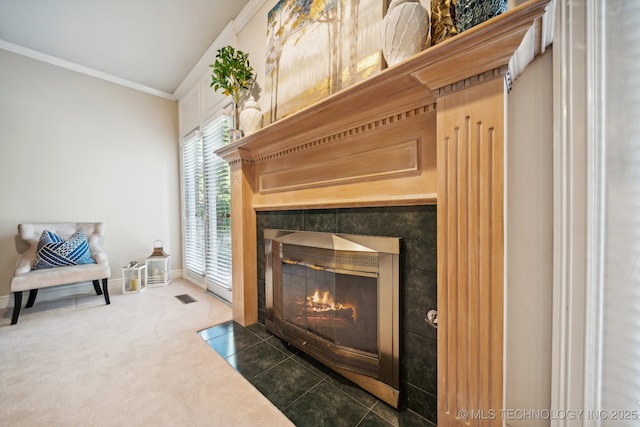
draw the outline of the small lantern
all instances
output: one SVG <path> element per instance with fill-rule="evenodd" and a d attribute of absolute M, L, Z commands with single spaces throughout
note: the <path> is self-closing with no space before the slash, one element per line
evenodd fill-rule
<path fill-rule="evenodd" d="M 163 251 L 163 242 L 157 239 L 154 243 L 154 252 L 145 260 L 146 272 L 146 283 L 148 287 L 156 287 L 165 286 L 171 281 L 171 256 L 167 254 Z"/>
<path fill-rule="evenodd" d="M 137 261 L 132 261 L 126 266 L 122 268 L 123 282 L 123 294 L 134 293 L 140 293 L 146 289 L 146 265 L 139 265 Z"/>

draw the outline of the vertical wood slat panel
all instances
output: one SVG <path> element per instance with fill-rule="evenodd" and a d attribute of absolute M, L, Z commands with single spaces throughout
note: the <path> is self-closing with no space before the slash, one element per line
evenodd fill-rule
<path fill-rule="evenodd" d="M 479 256 L 480 240 L 479 242 L 481 218 L 480 214 L 479 175 L 481 168 L 479 155 L 481 146 L 482 124 L 473 123 L 469 117 L 466 124 L 469 131 L 467 142 L 468 159 L 467 166 L 469 171 L 468 176 L 467 219 L 469 224 L 468 229 L 468 269 L 469 285 L 474 278 L 478 278 L 480 265 Z M 478 286 L 469 286 L 469 306 L 471 307 L 469 321 L 469 355 L 481 354 L 481 331 L 480 310 L 481 304 Z M 483 407 L 480 401 L 482 394 L 480 388 L 482 381 L 480 376 L 481 368 L 477 357 L 469 357 L 469 370 L 470 374 L 469 387 L 469 394 L 473 398 L 468 402 L 469 407 Z"/>
<path fill-rule="evenodd" d="M 492 187 L 491 178 L 492 174 L 491 147 L 481 147 L 480 153 L 479 194 L 480 198 L 479 225 L 480 232 L 479 237 L 479 257 L 480 261 L 478 279 L 479 304 L 486 310 L 479 310 L 478 316 L 480 325 L 480 345 L 479 358 L 490 361 L 496 349 L 492 348 L 491 319 L 496 315 L 492 312 L 495 308 L 490 305 L 492 290 L 491 245 L 490 234 L 492 230 L 491 222 L 481 219 L 490 217 L 492 213 L 491 193 Z M 479 405 L 483 408 L 490 408 L 492 401 L 492 376 L 489 369 L 490 364 L 486 364 L 479 372 L 481 388 L 479 396 Z"/>
<path fill-rule="evenodd" d="M 457 194 L 453 196 L 457 198 L 457 210 L 450 213 L 455 216 L 455 224 L 457 239 L 454 243 L 456 248 L 449 248 L 456 251 L 456 256 L 458 260 L 457 267 L 458 272 L 455 284 L 457 291 L 458 316 L 463 318 L 472 313 L 473 309 L 469 304 L 469 286 L 470 278 L 468 274 L 468 222 L 468 161 L 469 131 L 468 126 L 469 118 L 465 117 L 456 134 L 458 148 L 457 152 L 456 167 Z M 467 356 L 458 361 L 457 404 L 459 408 L 471 408 L 468 383 L 470 374 L 469 369 L 469 363 L 474 357 L 469 351 L 470 321 L 457 321 L 458 329 L 454 332 L 458 342 L 458 354 Z"/>
<path fill-rule="evenodd" d="M 505 90 L 503 80 L 497 79 L 438 99 L 438 302 L 439 318 L 438 345 L 438 426 L 492 426 L 501 424 L 499 409 L 503 408 L 504 249 L 503 208 L 504 180 L 504 110 Z M 464 409 L 470 418 L 459 417 Z M 497 418 L 492 420 L 490 409 Z"/>

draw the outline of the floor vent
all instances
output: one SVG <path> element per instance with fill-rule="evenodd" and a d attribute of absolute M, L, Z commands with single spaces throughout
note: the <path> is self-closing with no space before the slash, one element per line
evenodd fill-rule
<path fill-rule="evenodd" d="M 197 300 L 187 294 L 185 294 L 174 296 L 184 304 L 187 304 L 192 303 L 198 301 Z"/>

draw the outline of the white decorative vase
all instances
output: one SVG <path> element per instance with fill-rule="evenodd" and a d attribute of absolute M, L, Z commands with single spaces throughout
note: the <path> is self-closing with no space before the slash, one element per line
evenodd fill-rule
<path fill-rule="evenodd" d="M 251 97 L 246 101 L 244 108 L 240 113 L 240 128 L 244 133 L 245 135 L 249 135 L 260 129 L 262 127 L 263 117 L 259 104 L 255 100 L 253 96 L 249 96 Z"/>
<path fill-rule="evenodd" d="M 386 14 L 382 22 L 382 50 L 384 58 L 389 66 L 394 65 L 420 52 L 430 45 L 430 12 L 423 7 L 418 0 L 392 0 L 389 6 Z"/>

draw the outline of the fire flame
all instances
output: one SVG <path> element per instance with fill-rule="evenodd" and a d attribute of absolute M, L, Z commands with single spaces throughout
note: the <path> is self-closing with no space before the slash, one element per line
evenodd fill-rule
<path fill-rule="evenodd" d="M 335 303 L 328 290 L 323 291 L 320 297 L 320 291 L 316 287 L 314 294 L 307 299 L 312 303 L 313 306 L 317 306 L 326 307 L 326 309 L 335 309 L 336 307 Z"/>
<path fill-rule="evenodd" d="M 307 309 L 316 312 L 323 312 L 340 310 L 345 309 L 352 309 L 354 321 L 356 316 L 355 307 L 349 305 L 345 305 L 339 302 L 336 303 L 328 290 L 321 291 L 317 288 L 316 288 L 313 295 L 307 297 Z"/>

